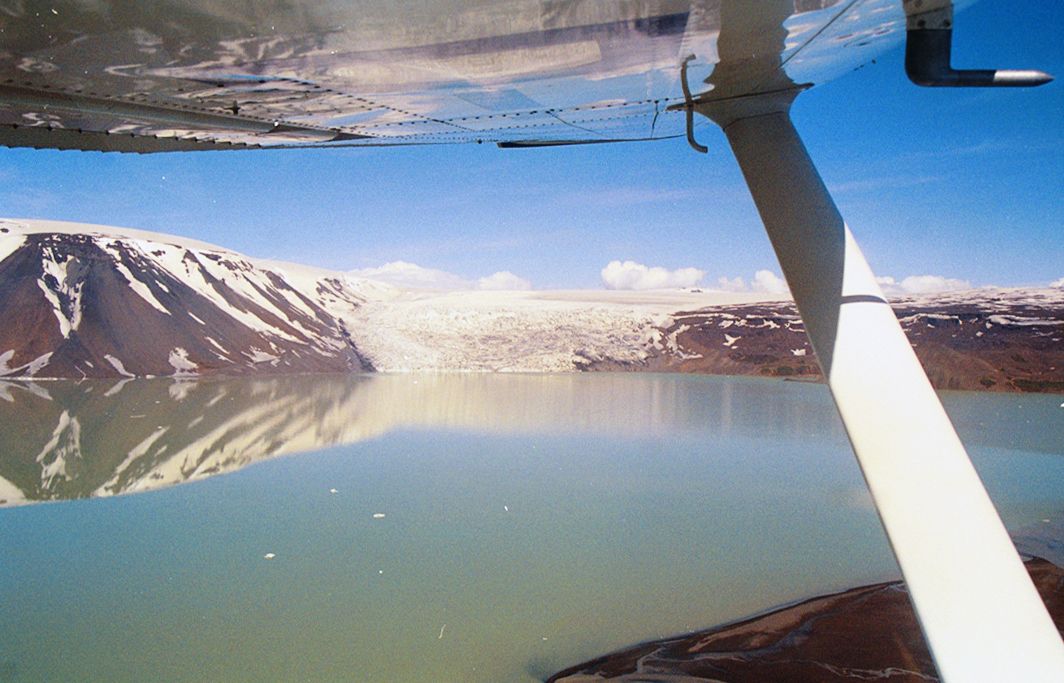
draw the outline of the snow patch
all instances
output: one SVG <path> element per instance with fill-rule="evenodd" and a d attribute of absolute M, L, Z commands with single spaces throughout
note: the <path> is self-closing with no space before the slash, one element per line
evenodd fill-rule
<path fill-rule="evenodd" d="M 25 369 L 24 376 L 34 376 L 44 367 L 48 364 L 53 353 L 54 352 L 48 352 L 38 357 L 26 365 L 18 369 Z"/>
<path fill-rule="evenodd" d="M 230 353 L 215 340 L 211 337 L 207 336 L 209 337 L 205 337 L 206 341 L 216 348 L 223 354 L 226 354 Z"/>
<path fill-rule="evenodd" d="M 53 312 L 59 323 L 61 335 L 65 338 L 69 338 L 71 331 L 76 330 L 80 323 L 82 315 L 81 295 L 82 283 L 70 285 L 68 278 L 68 267 L 74 258 L 66 257 L 60 262 L 49 247 L 45 252 L 46 257 L 41 263 L 44 274 L 37 282 L 45 297 L 52 306 Z"/>
<path fill-rule="evenodd" d="M 1057 326 L 1061 324 L 1060 321 L 1010 315 L 993 315 L 988 317 L 989 322 L 987 326 L 989 327 L 991 323 L 1004 326 Z"/>
<path fill-rule="evenodd" d="M 146 284 L 135 277 L 122 261 L 122 254 L 118 247 L 122 243 L 116 240 L 108 240 L 100 243 L 101 248 L 113 255 L 113 265 L 116 270 L 128 283 L 132 290 L 154 308 L 167 315 L 172 315 L 154 295 Z"/>
<path fill-rule="evenodd" d="M 0 233 L 0 262 L 3 261 L 25 243 L 26 239 L 24 235 L 12 233 Z M 1 222 L 0 227 L 7 227 L 11 225 L 6 222 Z"/>
<path fill-rule="evenodd" d="M 168 359 L 169 364 L 175 369 L 174 376 L 178 376 L 196 374 L 198 367 L 195 363 L 189 360 L 187 351 L 181 347 L 176 347 L 171 350 Z"/>
<path fill-rule="evenodd" d="M 134 375 L 126 370 L 121 360 L 109 354 L 105 354 L 104 359 L 110 363 L 121 376 L 128 377 L 134 377 Z"/>
<path fill-rule="evenodd" d="M 690 325 L 685 324 L 681 324 L 678 328 L 671 332 L 665 339 L 665 347 L 675 356 L 683 360 L 699 358 L 703 358 L 702 354 L 690 353 L 681 348 L 678 341 L 678 336 L 691 329 Z"/>
<path fill-rule="evenodd" d="M 252 347 L 250 353 L 246 352 L 243 354 L 250 359 L 252 363 L 256 364 L 266 362 L 271 362 L 271 364 L 275 365 L 279 359 L 279 357 L 257 348 L 258 347 Z"/>

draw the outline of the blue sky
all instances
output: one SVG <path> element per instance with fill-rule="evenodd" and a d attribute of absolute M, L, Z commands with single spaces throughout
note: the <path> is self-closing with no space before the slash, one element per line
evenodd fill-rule
<path fill-rule="evenodd" d="M 693 267 L 707 272 L 703 283 L 712 287 L 720 277 L 751 279 L 759 268 L 780 271 L 723 134 L 709 125 L 698 133 L 710 154 L 696 155 L 683 141 L 531 150 L 500 150 L 490 146 L 133 155 L 0 149 L 0 214 L 119 225 L 196 237 L 258 257 L 278 258 L 345 270 L 404 260 L 472 279 L 506 269 L 542 288 L 601 287 L 600 269 L 617 258 L 670 269 Z M 823 176 L 877 274 L 896 277 L 932 274 L 982 285 L 1044 284 L 1064 276 L 1064 83 L 1060 80 L 1037 89 L 962 90 L 916 88 L 904 78 L 899 47 L 857 72 L 801 95 L 792 114 Z M 1040 67 L 1064 80 L 1063 3 L 1051 0 L 1010 3 L 984 0 L 958 16 L 954 50 L 956 67 Z"/>

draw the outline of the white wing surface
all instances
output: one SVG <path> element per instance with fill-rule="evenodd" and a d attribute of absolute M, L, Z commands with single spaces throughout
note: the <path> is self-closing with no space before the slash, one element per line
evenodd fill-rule
<path fill-rule="evenodd" d="M 743 21 L 739 31 L 753 37 L 783 32 L 783 51 L 732 56 L 727 83 L 709 81 L 720 60 L 716 46 L 721 24 L 721 0 L 441 0 L 364 0 L 358 1 L 164 0 L 152 2 L 61 0 L 46 3 L 29 1 L 0 6 L 0 145 L 144 152 L 305 145 L 394 145 L 464 142 L 534 144 L 655 139 L 683 134 L 681 66 L 687 59 L 692 95 L 704 99 L 762 92 L 782 81 L 811 85 L 857 67 L 903 38 L 906 20 L 899 3 L 888 0 L 762 0 L 729 3 L 727 11 Z"/>

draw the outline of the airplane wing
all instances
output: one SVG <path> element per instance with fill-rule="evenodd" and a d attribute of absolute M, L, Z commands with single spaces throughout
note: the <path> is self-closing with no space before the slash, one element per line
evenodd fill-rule
<path fill-rule="evenodd" d="M 721 0 L 506 0 L 447 0 L 430 3 L 408 0 L 263 3 L 255 0 L 166 0 L 147 3 L 60 1 L 7 3 L 0 10 L 0 145 L 141 152 L 301 146 L 396 145 L 469 142 L 504 143 L 509 146 L 660 139 L 684 134 L 682 64 L 694 98 L 730 97 L 773 89 L 780 82 L 813 84 L 852 70 L 904 38 L 905 16 L 897 0 L 793 0 L 783 3 L 742 3 L 743 33 L 753 36 L 785 33 L 783 51 L 759 52 L 753 40 L 745 53 L 729 55 L 728 80 L 709 81 L 721 60 L 717 44 L 722 20 Z"/>

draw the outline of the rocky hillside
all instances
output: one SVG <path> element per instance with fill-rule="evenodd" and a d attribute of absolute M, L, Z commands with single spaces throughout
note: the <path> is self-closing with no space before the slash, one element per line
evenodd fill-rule
<path fill-rule="evenodd" d="M 0 376 L 64 377 L 69 378 L 264 372 L 316 372 L 370 369 L 353 342 L 344 319 L 364 301 L 357 283 L 334 274 L 313 272 L 299 267 L 269 266 L 213 245 L 149 233 L 119 233 L 110 228 L 46 222 L 0 222 Z"/>
<path fill-rule="evenodd" d="M 892 306 L 932 382 L 938 389 L 1064 392 L 1064 290 L 983 289 L 895 301 Z M 637 369 L 737 375 L 818 378 L 821 374 L 796 309 L 790 302 L 719 307 L 675 314 L 663 331 L 664 345 Z"/>

